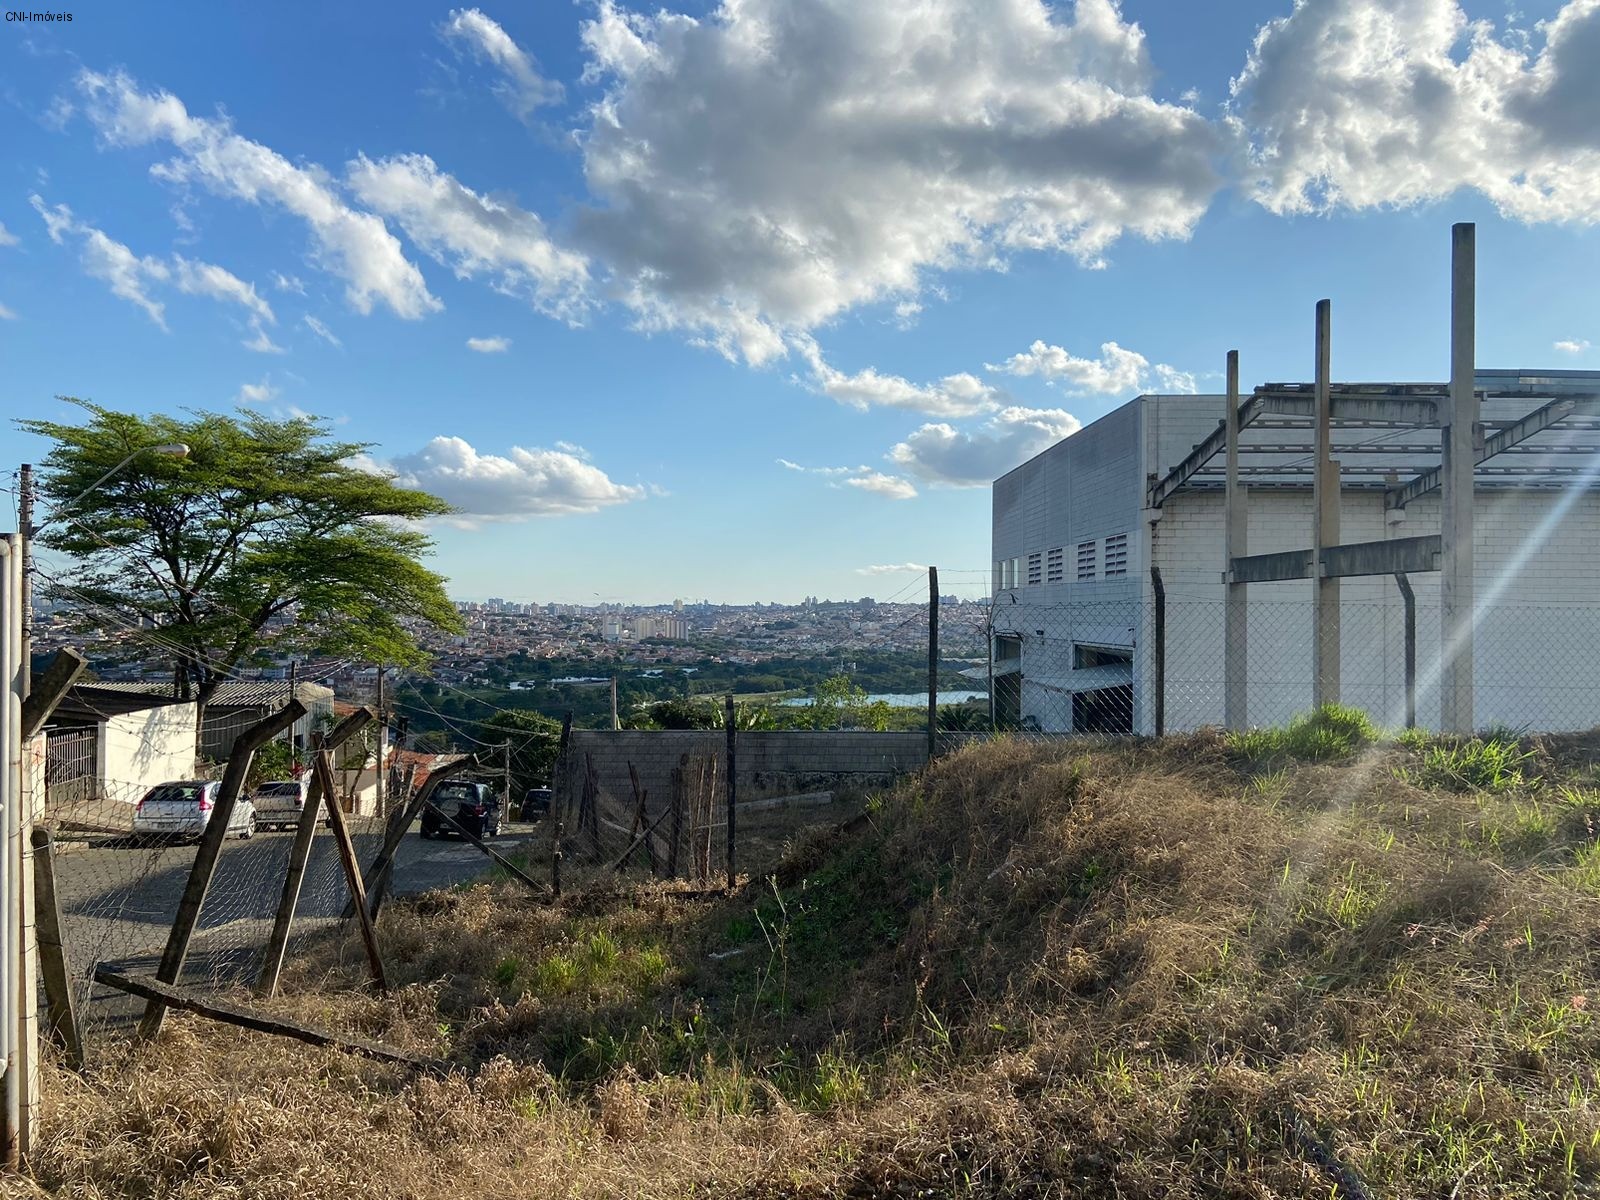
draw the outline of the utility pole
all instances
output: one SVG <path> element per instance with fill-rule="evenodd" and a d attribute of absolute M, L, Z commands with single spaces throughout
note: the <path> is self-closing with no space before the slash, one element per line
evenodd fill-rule
<path fill-rule="evenodd" d="M 507 815 L 505 819 L 510 819 L 512 790 L 511 785 L 511 753 L 512 745 L 509 737 L 503 744 L 503 791 L 502 812 Z"/>
<path fill-rule="evenodd" d="M 24 462 L 19 471 L 19 527 L 21 550 L 21 629 L 20 652 L 21 692 L 25 698 L 31 691 L 32 621 L 32 550 L 34 499 L 33 466 Z"/>
<path fill-rule="evenodd" d="M 375 766 L 375 806 L 377 814 L 383 815 L 385 811 L 385 785 L 386 757 L 385 752 L 388 739 L 388 729 L 387 716 L 384 705 L 384 667 L 380 664 L 377 668 L 376 690 L 377 726 L 376 734 L 377 746 L 377 754 Z"/>
<path fill-rule="evenodd" d="M 618 713 L 618 684 L 617 675 L 612 675 L 610 683 L 611 727 L 614 732 L 620 728 Z"/>
<path fill-rule="evenodd" d="M 287 733 L 291 750 L 291 774 L 295 774 L 299 764 L 299 747 L 297 733 L 292 725 Z M 289 700 L 291 704 L 297 697 L 297 660 L 292 659 L 289 668 Z"/>

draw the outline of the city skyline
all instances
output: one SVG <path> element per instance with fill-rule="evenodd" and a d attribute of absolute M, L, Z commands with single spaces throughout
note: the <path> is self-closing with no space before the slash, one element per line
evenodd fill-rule
<path fill-rule="evenodd" d="M 1480 367 L 1594 367 L 1599 154 L 1582 53 L 1600 12 L 1581 2 L 1262 0 L 1222 7 L 936 0 L 909 22 L 890 7 L 813 3 L 681 4 L 664 10 L 607 1 L 534 8 L 413 3 L 264 12 L 196 7 L 170 23 L 111 8 L 80 10 L 70 24 L 7 23 L 0 46 L 9 147 L 0 175 L 0 394 L 8 415 L 65 419 L 64 394 L 140 412 L 189 408 L 324 416 L 338 437 L 372 443 L 371 459 L 461 510 L 432 528 L 452 596 L 662 602 L 689 596 L 736 603 L 915 591 L 925 564 L 940 566 L 942 591 L 987 591 L 991 479 L 1142 392 L 1216 392 L 1226 350 L 1240 349 L 1245 384 L 1310 377 L 1313 303 L 1332 297 L 1337 379 L 1441 379 L 1448 373 L 1442 256 L 1453 220 L 1478 223 Z M 5 424 L 0 462 L 39 461 L 48 447 Z M 892 69 L 914 59 L 923 86 Z"/>

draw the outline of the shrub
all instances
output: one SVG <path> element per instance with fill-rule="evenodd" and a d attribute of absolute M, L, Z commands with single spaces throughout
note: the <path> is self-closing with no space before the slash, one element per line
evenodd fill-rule
<path fill-rule="evenodd" d="M 1250 763 L 1258 763 L 1284 759 L 1323 761 L 1345 758 L 1379 739 L 1379 731 L 1364 711 L 1350 706 L 1330 704 L 1295 718 L 1285 727 L 1230 732 L 1224 736 L 1229 753 Z"/>

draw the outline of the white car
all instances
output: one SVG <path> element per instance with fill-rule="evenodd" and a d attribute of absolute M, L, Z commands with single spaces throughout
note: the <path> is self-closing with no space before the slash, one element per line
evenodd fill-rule
<path fill-rule="evenodd" d="M 212 817 L 220 785 L 218 781 L 199 780 L 163 783 L 150 790 L 136 805 L 132 831 L 137 835 L 157 834 L 198 837 L 205 831 Z M 256 817 L 253 802 L 242 795 L 235 804 L 226 833 L 245 839 L 252 837 L 256 829 Z"/>
<path fill-rule="evenodd" d="M 263 783 L 256 788 L 251 796 L 258 824 L 264 828 L 297 826 L 309 793 L 309 777 L 298 780 L 277 780 Z"/>

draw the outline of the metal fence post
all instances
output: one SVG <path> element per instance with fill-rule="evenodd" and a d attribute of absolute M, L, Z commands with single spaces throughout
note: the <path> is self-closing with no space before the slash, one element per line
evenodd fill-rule
<path fill-rule="evenodd" d="M 736 797 L 737 785 L 736 762 L 736 717 L 734 697 L 731 692 L 726 695 L 726 770 L 727 886 L 730 891 L 736 886 Z"/>
<path fill-rule="evenodd" d="M 1157 737 L 1165 736 L 1165 681 L 1166 659 L 1166 592 L 1159 567 L 1152 565 L 1151 572 L 1154 605 L 1153 656 L 1153 681 L 1154 732 Z"/>
<path fill-rule="evenodd" d="M 558 901 L 561 894 L 562 845 L 564 826 L 565 789 L 567 780 L 567 759 L 573 719 L 573 714 L 569 711 L 564 714 L 553 775 L 551 801 L 549 815 L 552 821 L 552 884 L 554 896 Z"/>

